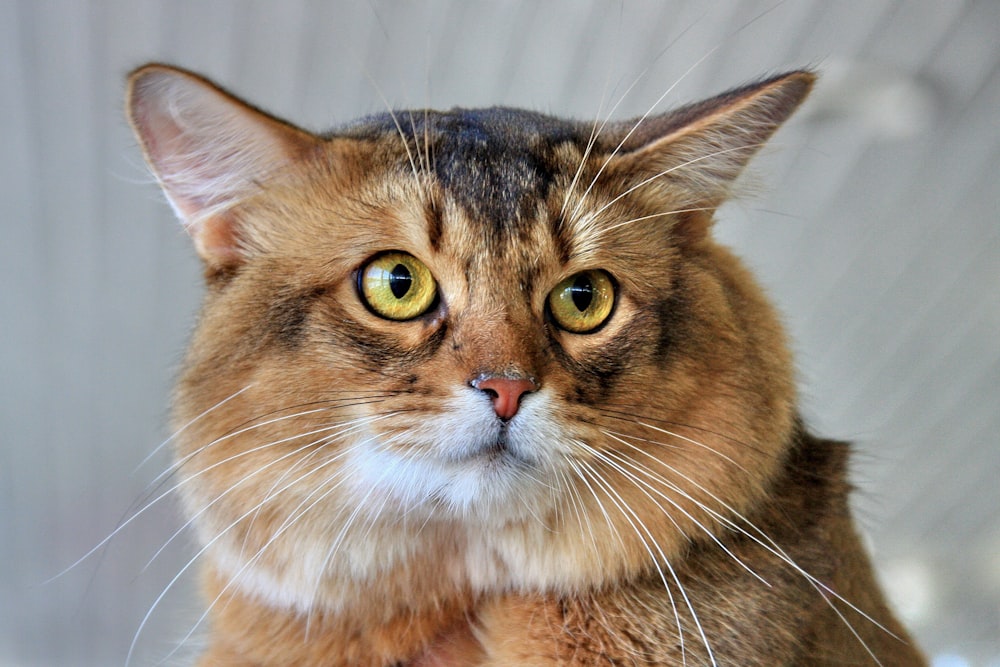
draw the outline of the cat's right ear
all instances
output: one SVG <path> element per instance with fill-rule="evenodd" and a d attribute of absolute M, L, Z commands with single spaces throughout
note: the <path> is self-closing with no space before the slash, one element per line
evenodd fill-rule
<path fill-rule="evenodd" d="M 256 109 L 195 74 L 166 65 L 150 64 L 137 69 L 129 75 L 126 102 L 128 119 L 142 147 L 145 158 L 174 210 L 193 239 L 198 253 L 210 268 L 223 269 L 240 263 L 248 250 L 248 239 L 242 235 L 233 208 L 265 182 L 315 146 L 315 137 Z"/>

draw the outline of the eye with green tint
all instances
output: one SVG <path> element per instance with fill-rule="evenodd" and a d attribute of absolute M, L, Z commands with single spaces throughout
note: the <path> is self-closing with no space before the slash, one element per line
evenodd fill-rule
<path fill-rule="evenodd" d="M 613 308 L 615 297 L 615 288 L 610 276 L 602 270 L 589 270 L 572 275 L 558 284 L 548 295 L 548 306 L 555 323 L 564 330 L 574 333 L 584 334 L 593 332 L 607 321 Z"/>
<path fill-rule="evenodd" d="M 362 267 L 358 280 L 360 294 L 366 305 L 376 314 L 389 320 L 402 321 L 410 320 L 425 314 L 436 303 L 437 287 L 428 267 L 410 254 L 395 251 L 382 254 L 375 257 Z"/>

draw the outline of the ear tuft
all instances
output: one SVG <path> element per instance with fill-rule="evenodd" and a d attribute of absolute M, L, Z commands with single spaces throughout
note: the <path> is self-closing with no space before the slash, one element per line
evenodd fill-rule
<path fill-rule="evenodd" d="M 151 64 L 138 69 L 129 76 L 126 103 L 128 118 L 141 144 L 147 162 L 157 178 L 174 210 L 194 239 L 199 253 L 209 264 L 231 264 L 241 256 L 240 237 L 230 213 L 233 207 L 260 188 L 260 184 L 291 163 L 314 143 L 311 135 L 267 115 L 236 98 L 209 81 L 189 72 L 165 65 Z"/>

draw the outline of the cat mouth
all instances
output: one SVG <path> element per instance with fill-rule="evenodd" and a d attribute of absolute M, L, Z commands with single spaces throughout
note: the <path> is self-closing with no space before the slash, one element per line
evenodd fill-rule
<path fill-rule="evenodd" d="M 485 441 L 468 454 L 467 460 L 480 461 L 480 460 L 492 462 L 505 458 L 514 456 L 507 444 L 507 439 L 503 430 L 494 439 Z"/>
<path fill-rule="evenodd" d="M 492 442 L 489 442 L 481 449 L 480 456 L 492 460 L 506 456 L 514 456 L 509 447 L 508 448 L 507 431 L 506 427 L 502 427 L 500 431 Z"/>
<path fill-rule="evenodd" d="M 494 433 L 487 434 L 478 442 L 469 447 L 458 457 L 459 461 L 493 466 L 512 465 L 526 465 L 528 461 L 511 447 L 508 425 L 504 424 Z"/>

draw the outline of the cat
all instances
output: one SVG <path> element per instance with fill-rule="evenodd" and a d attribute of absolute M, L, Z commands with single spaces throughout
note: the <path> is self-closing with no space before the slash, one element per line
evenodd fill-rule
<path fill-rule="evenodd" d="M 747 269 L 712 237 L 713 216 L 749 160 L 808 95 L 816 75 L 806 70 L 772 76 L 670 112 L 623 122 L 585 123 L 509 108 L 401 111 L 361 119 L 328 134 L 313 134 L 258 110 L 197 74 L 153 63 L 129 76 L 126 112 L 150 167 L 203 262 L 207 294 L 175 393 L 176 460 L 182 503 L 200 538 L 208 644 L 197 665 L 428 667 L 526 665 L 924 665 L 925 660 L 885 603 L 849 515 L 848 445 L 811 436 L 797 413 L 792 361 L 777 315 Z"/>

